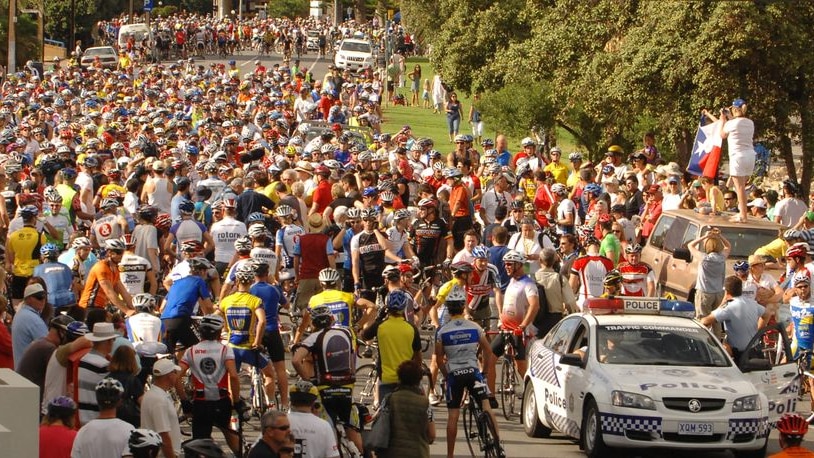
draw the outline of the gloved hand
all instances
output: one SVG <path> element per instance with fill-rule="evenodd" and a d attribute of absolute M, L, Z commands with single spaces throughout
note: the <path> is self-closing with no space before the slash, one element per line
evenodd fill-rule
<path fill-rule="evenodd" d="M 192 413 L 193 405 L 191 401 L 189 400 L 182 400 L 181 403 L 182 410 L 184 414 L 190 414 Z"/>
<path fill-rule="evenodd" d="M 512 331 L 513 335 L 518 336 L 522 336 L 524 332 L 524 330 L 518 327 Z"/>
<path fill-rule="evenodd" d="M 248 421 L 250 418 L 250 409 L 243 399 L 240 399 L 234 403 L 233 407 L 236 412 L 242 421 Z"/>

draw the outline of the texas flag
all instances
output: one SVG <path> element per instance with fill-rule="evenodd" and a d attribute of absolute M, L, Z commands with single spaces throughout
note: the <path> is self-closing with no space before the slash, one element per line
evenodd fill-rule
<path fill-rule="evenodd" d="M 711 178 L 717 177 L 721 156 L 722 139 L 720 136 L 720 120 L 713 123 L 705 125 L 699 125 L 696 135 L 694 145 L 688 166 L 687 171 L 696 176 L 705 176 Z M 702 116 L 702 124 L 704 119 Z"/>

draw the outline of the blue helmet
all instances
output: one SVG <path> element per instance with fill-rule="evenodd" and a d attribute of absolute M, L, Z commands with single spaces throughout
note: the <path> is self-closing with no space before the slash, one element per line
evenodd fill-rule
<path fill-rule="evenodd" d="M 586 185 L 584 189 L 585 192 L 597 195 L 601 194 L 602 191 L 601 186 L 595 183 L 591 183 L 587 185 Z"/>
<path fill-rule="evenodd" d="M 740 261 L 736 261 L 733 266 L 733 270 L 743 272 L 745 272 L 749 270 L 749 264 L 746 260 L 742 260 Z"/>
<path fill-rule="evenodd" d="M 257 212 L 253 212 L 248 215 L 246 222 L 247 225 L 256 222 L 265 222 L 265 216 L 263 213 Z"/>
<path fill-rule="evenodd" d="M 55 244 L 51 243 L 47 243 L 40 248 L 40 255 L 45 258 L 52 259 L 58 257 L 60 253 L 60 249 Z"/>
<path fill-rule="evenodd" d="M 488 249 L 486 246 L 482 245 L 478 245 L 472 249 L 472 253 L 473 257 L 477 259 L 482 258 L 488 258 Z"/>
<path fill-rule="evenodd" d="M 190 214 L 191 213 L 193 213 L 195 209 L 195 205 L 191 200 L 185 199 L 179 205 L 179 211 Z"/>
<path fill-rule="evenodd" d="M 411 300 L 409 295 L 405 292 L 397 289 L 389 293 L 387 297 L 386 304 L 388 311 L 398 311 L 400 312 L 405 310 Z"/>

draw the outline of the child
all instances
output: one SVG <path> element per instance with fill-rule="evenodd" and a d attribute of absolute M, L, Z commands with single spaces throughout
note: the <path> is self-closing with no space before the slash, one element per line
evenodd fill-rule
<path fill-rule="evenodd" d="M 429 79 L 424 79 L 422 96 L 423 104 L 423 108 L 425 109 L 429 109 L 430 107 L 430 96 L 429 98 L 430 84 Z"/>

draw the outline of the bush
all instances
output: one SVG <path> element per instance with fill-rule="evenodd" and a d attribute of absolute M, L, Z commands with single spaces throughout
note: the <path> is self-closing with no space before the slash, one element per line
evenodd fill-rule
<path fill-rule="evenodd" d="M 546 128 L 553 126 L 554 122 L 554 109 L 550 99 L 550 92 L 544 83 L 511 83 L 496 91 L 482 94 L 480 102 L 476 105 L 481 112 L 486 123 L 494 128 L 500 133 L 516 137 L 522 137 L 527 136 L 530 129 L 535 126 Z"/>

